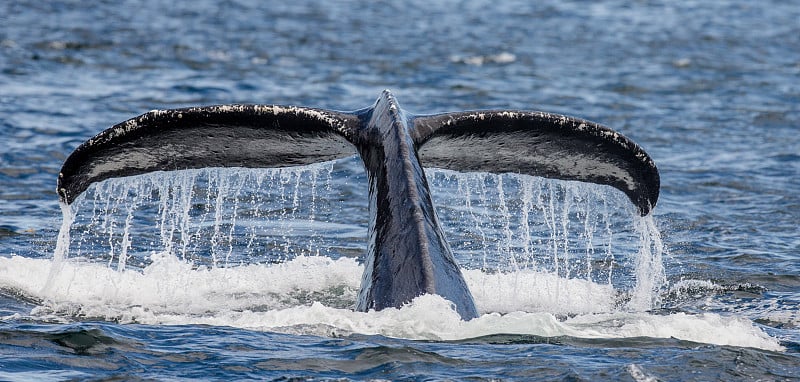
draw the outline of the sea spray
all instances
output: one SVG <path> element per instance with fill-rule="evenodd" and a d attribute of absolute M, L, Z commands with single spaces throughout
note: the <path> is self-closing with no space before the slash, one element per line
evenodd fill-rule
<path fill-rule="evenodd" d="M 272 169 L 219 168 L 153 173 L 128 178 L 110 179 L 93 185 L 72 206 L 86 212 L 72 217 L 60 234 L 69 245 L 60 247 L 59 258 L 73 256 L 91 261 L 102 260 L 118 271 L 141 270 L 165 253 L 193 266 L 216 268 L 263 263 L 284 263 L 300 256 L 323 255 L 332 258 L 358 258 L 366 252 L 366 181 L 357 161 L 349 160 L 294 168 Z M 436 169 L 426 170 L 440 220 L 460 265 L 467 271 L 503 275 L 504 283 L 513 282 L 518 291 L 501 299 L 521 309 L 544 310 L 564 306 L 575 312 L 608 311 L 608 307 L 623 304 L 626 310 L 648 310 L 658 305 L 658 294 L 665 282 L 661 257 L 662 245 L 651 216 L 641 220 L 625 195 L 609 187 L 583 183 L 559 181 L 512 174 L 462 173 Z M 530 285 L 529 274 L 552 275 L 545 284 Z M 496 304 L 481 311 L 503 311 Z M 541 288 L 533 295 L 524 289 Z M 492 293 L 488 284 L 481 293 Z M 576 293 L 576 288 L 584 288 L 586 292 Z M 512 303 L 513 298 L 527 303 Z M 546 301 L 537 305 L 532 299 Z"/>
<path fill-rule="evenodd" d="M 627 305 L 628 309 L 636 311 L 648 310 L 660 306 L 662 289 L 667 286 L 666 274 L 664 269 L 662 256 L 664 251 L 664 245 L 652 214 L 644 217 L 636 217 L 635 222 L 636 230 L 640 237 L 640 247 L 634 259 L 635 266 L 636 284 L 630 294 L 631 298 Z"/>
<path fill-rule="evenodd" d="M 438 212 L 457 254 L 469 253 L 472 266 L 504 271 L 515 271 L 514 267 L 521 269 L 549 270 L 565 278 L 578 277 L 610 282 L 613 266 L 632 261 L 639 248 L 641 237 L 635 227 L 636 212 L 625 196 L 609 187 L 583 183 L 559 181 L 512 174 L 461 173 L 437 169 L 428 171 Z"/>
<path fill-rule="evenodd" d="M 322 223 L 314 215 L 330 216 L 337 205 L 334 201 L 308 203 L 307 199 L 317 200 L 317 178 L 330 179 L 331 163 L 299 168 L 269 169 L 207 169 L 172 172 L 158 172 L 132 177 L 111 179 L 92 185 L 73 205 L 88 211 L 72 223 L 71 255 L 91 259 L 103 259 L 122 271 L 127 265 L 146 266 L 149 253 L 166 252 L 197 264 L 218 267 L 261 261 L 280 262 L 301 254 L 315 253 L 331 239 L 319 236 L 317 226 Z"/>
<path fill-rule="evenodd" d="M 54 276 L 62 270 L 63 263 L 69 254 L 70 240 L 70 233 L 71 227 L 76 215 L 76 211 L 69 205 L 65 203 L 59 203 L 62 214 L 62 222 L 59 231 L 51 265 L 48 272 L 48 276 L 41 292 L 42 295 L 48 295 L 52 288 Z"/>
<path fill-rule="evenodd" d="M 636 305 L 628 304 L 627 309 L 650 309 L 655 306 L 639 303 L 645 300 L 658 301 L 657 297 L 646 293 L 658 293 L 663 282 L 663 268 L 660 257 L 662 250 L 655 223 L 643 224 L 635 209 L 623 194 L 609 187 L 584 183 L 560 181 L 513 174 L 461 173 L 437 169 L 428 171 L 437 210 L 454 251 L 463 267 L 491 272 L 504 272 L 513 274 L 522 271 L 548 272 L 558 276 L 557 280 L 581 279 L 601 284 L 612 285 L 622 291 L 637 291 Z M 559 294 L 569 289 L 555 286 L 549 289 L 552 299 L 559 300 Z"/>
<path fill-rule="evenodd" d="M 301 334 L 364 333 L 419 339 L 459 339 L 501 333 L 606 338 L 638 336 L 671 337 L 703 342 L 781 349 L 777 343 L 747 321 L 713 315 L 653 315 L 641 312 L 658 307 L 664 286 L 663 245 L 653 216 L 639 217 L 624 195 L 608 187 L 515 175 L 465 174 L 433 169 L 427 171 L 438 214 L 482 316 L 469 322 L 460 321 L 448 302 L 436 296 L 423 296 L 402 308 L 366 313 L 352 311 L 363 269 L 357 258 L 365 252 L 366 181 L 354 162 L 290 169 L 210 169 L 151 174 L 97 183 L 71 206 L 62 206 L 64 217 L 54 260 L 13 258 L 1 261 L 22 264 L 30 273 L 11 272 L 5 276 L 19 290 L 46 302 L 31 313 L 40 316 L 97 317 L 112 321 L 154 324 L 212 324 Z M 38 269 L 49 269 L 49 276 L 37 278 Z"/>

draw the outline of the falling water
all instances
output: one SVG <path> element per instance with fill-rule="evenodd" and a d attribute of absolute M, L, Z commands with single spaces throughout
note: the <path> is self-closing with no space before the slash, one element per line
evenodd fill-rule
<path fill-rule="evenodd" d="M 64 260 L 69 256 L 70 239 L 71 227 L 75 218 L 74 210 L 68 205 L 61 203 L 60 206 L 62 213 L 62 223 L 59 232 L 52 262 L 47 280 L 42 290 L 45 294 L 52 289 L 54 277 L 61 270 Z"/>
<path fill-rule="evenodd" d="M 559 280 L 580 279 L 613 286 L 626 292 L 622 308 L 640 311 L 658 307 L 660 293 L 666 284 L 662 258 L 664 249 L 658 229 L 652 216 L 640 217 L 625 195 L 609 187 L 586 183 L 558 181 L 515 174 L 462 173 L 437 169 L 428 173 L 440 217 L 443 221 L 455 252 L 467 256 L 460 259 L 462 265 L 490 272 L 544 271 L 559 276 Z M 562 288 L 553 289 L 557 294 Z"/>
<path fill-rule="evenodd" d="M 154 255 L 166 253 L 199 267 L 216 268 L 258 263 L 282 263 L 300 256 L 359 257 L 366 251 L 366 180 L 355 159 L 294 168 L 272 169 L 219 168 L 155 173 L 126 178 L 112 179 L 93 185 L 72 206 L 66 207 L 56 258 L 75 257 L 105 264 L 114 270 L 142 269 L 153 261 Z M 428 177 L 438 215 L 461 267 L 489 273 L 544 272 L 556 275 L 558 280 L 582 279 L 624 291 L 620 309 L 645 310 L 658 306 L 658 294 L 665 284 L 660 237 L 652 217 L 640 218 L 625 195 L 608 187 L 582 183 L 558 181 L 511 174 L 461 173 L 429 168 Z"/>
<path fill-rule="evenodd" d="M 217 267 L 256 262 L 280 262 L 299 255 L 329 254 L 320 252 L 331 245 L 332 238 L 319 234 L 332 227 L 336 236 L 348 228 L 328 221 L 337 209 L 336 198 L 320 198 L 319 194 L 329 194 L 333 163 L 327 163 L 296 168 L 268 169 L 215 168 L 174 172 L 158 172 L 127 178 L 110 179 L 92 186 L 71 208 L 75 217 L 69 238 L 70 255 L 95 260 L 102 259 L 121 272 L 129 266 L 147 266 L 147 255 L 156 252 L 166 252 L 196 264 Z"/>

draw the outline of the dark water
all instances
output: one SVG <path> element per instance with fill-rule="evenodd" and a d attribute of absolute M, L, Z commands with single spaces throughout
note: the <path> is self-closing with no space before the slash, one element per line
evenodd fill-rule
<path fill-rule="evenodd" d="M 165 6 L 160 2 L 2 2 L 0 15 L 0 380 L 136 379 L 293 379 L 800 380 L 800 87 L 800 6 L 789 1 L 658 2 L 488 2 L 476 1 L 270 4 L 256 1 L 188 2 Z M 520 108 L 571 114 L 611 126 L 641 144 L 658 164 L 662 178 L 661 197 L 653 215 L 665 249 L 649 266 L 637 266 L 644 240 L 624 217 L 603 212 L 602 204 L 625 215 L 625 200 L 607 192 L 549 183 L 535 187 L 588 198 L 599 228 L 592 230 L 570 220 L 577 242 L 593 242 L 586 232 L 613 232 L 612 257 L 600 243 L 587 255 L 548 253 L 548 236 L 558 240 L 558 229 L 533 225 L 529 249 L 506 227 L 526 208 L 498 191 L 498 177 L 472 182 L 437 173 L 435 195 L 460 261 L 473 271 L 471 285 L 484 315 L 474 324 L 451 319 L 440 301 L 422 301 L 396 312 L 361 314 L 347 310 L 359 278 L 357 258 L 363 250 L 366 190 L 355 158 L 324 167 L 315 178 L 271 177 L 272 190 L 290 207 L 275 206 L 248 193 L 220 200 L 229 213 L 219 215 L 192 204 L 202 219 L 194 237 L 177 228 L 167 244 L 164 227 L 180 227 L 180 219 L 159 218 L 159 197 L 142 201 L 134 222 L 151 230 L 134 231 L 128 262 L 108 239 L 124 232 L 128 195 L 98 194 L 79 209 L 70 250 L 76 260 L 59 267 L 52 259 L 62 219 L 54 184 L 63 159 L 80 143 L 109 126 L 152 109 L 223 103 L 295 104 L 346 110 L 368 106 L 384 87 L 392 89 L 406 109 L 421 113 L 480 108 Z M 448 199 L 467 192 L 486 205 L 470 214 Z M 209 180 L 223 194 L 237 191 L 234 173 Z M 506 280 L 504 267 L 516 256 L 532 265 Z M 526 184 L 503 178 L 510 197 Z M 92 208 L 99 200 L 118 203 L 116 211 Z M 497 274 L 477 272 L 485 259 L 501 259 L 489 265 Z M 319 253 L 340 260 L 325 262 L 304 256 Z M 268 263 L 300 258 L 283 269 Z M 111 211 L 119 214 L 117 223 L 103 223 Z M 165 246 L 178 258 L 155 253 Z"/>

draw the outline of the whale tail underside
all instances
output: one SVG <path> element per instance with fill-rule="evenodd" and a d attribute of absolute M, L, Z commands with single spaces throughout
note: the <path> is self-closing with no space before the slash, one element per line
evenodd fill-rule
<path fill-rule="evenodd" d="M 297 166 L 338 159 L 353 155 L 357 152 L 347 139 L 360 122 L 355 115 L 316 109 L 267 105 L 222 105 L 179 109 L 151 111 L 107 129 L 78 147 L 66 160 L 59 174 L 57 190 L 61 201 L 70 204 L 92 184 L 109 178 L 131 176 L 151 172 L 216 167 L 237 167 L 256 168 Z"/>
<path fill-rule="evenodd" d="M 652 159 L 635 143 L 616 131 L 595 123 L 571 117 L 541 112 L 509 111 L 500 110 L 451 113 L 417 117 L 412 121 L 418 134 L 418 154 L 423 165 L 460 171 L 476 171 L 498 173 L 518 173 L 549 178 L 580 181 L 612 186 L 624 192 L 637 207 L 642 216 L 647 215 L 655 205 L 659 195 L 660 180 L 658 171 Z"/>
<path fill-rule="evenodd" d="M 70 204 L 93 183 L 110 178 L 129 176 L 150 172 L 212 167 L 247 167 L 252 168 L 297 166 L 347 157 L 357 153 L 353 144 L 369 109 L 348 113 L 317 109 L 268 105 L 225 105 L 156 111 L 152 111 L 109 128 L 81 145 L 67 158 L 59 174 L 57 191 L 62 202 Z M 507 172 L 609 185 L 623 191 L 637 207 L 643 216 L 655 206 L 659 193 L 659 174 L 652 160 L 638 145 L 617 132 L 592 122 L 549 113 L 514 111 L 474 111 L 410 117 L 418 157 L 424 166 L 464 171 Z"/>

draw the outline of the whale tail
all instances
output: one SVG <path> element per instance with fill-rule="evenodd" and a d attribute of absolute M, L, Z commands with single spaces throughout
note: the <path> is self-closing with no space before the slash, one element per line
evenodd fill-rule
<path fill-rule="evenodd" d="M 473 299 L 439 224 L 422 165 L 462 171 L 510 172 L 608 185 L 623 191 L 645 216 L 656 205 L 659 189 L 659 175 L 653 161 L 640 147 L 619 133 L 597 124 L 575 118 L 539 112 L 509 111 L 479 111 L 416 116 L 402 112 L 392 95 L 386 90 L 373 106 L 352 112 L 339 112 L 320 109 L 266 105 L 232 105 L 153 111 L 114 126 L 82 144 L 67 158 L 59 174 L 57 191 L 62 202 L 70 204 L 93 183 L 109 178 L 136 175 L 148 172 L 211 167 L 287 167 L 337 159 L 358 153 L 364 163 L 370 183 L 370 209 L 369 244 L 357 307 L 361 311 L 401 306 L 424 293 L 439 294 L 454 303 L 462 318 L 471 319 L 478 315 Z"/>
<path fill-rule="evenodd" d="M 343 158 L 356 154 L 356 149 L 351 143 L 370 108 L 348 113 L 309 108 L 266 105 L 224 105 L 153 111 L 113 126 L 80 145 L 66 160 L 59 174 L 57 189 L 61 201 L 70 204 L 92 184 L 109 178 L 131 176 L 150 172 L 215 167 L 275 168 L 302 165 Z M 423 166 L 463 171 L 510 172 L 558 179 L 582 181 L 612 186 L 624 192 L 643 215 L 647 215 L 657 202 L 660 184 L 659 173 L 652 159 L 636 144 L 617 132 L 592 122 L 550 113 L 515 111 L 475 111 L 411 117 L 419 156 Z"/>
<path fill-rule="evenodd" d="M 347 141 L 360 122 L 356 115 L 317 109 L 268 105 L 220 105 L 214 106 L 152 111 L 118 124 L 102 132 L 82 144 L 71 153 L 63 165 L 58 177 L 57 191 L 62 202 L 70 204 L 92 184 L 109 178 L 131 176 L 151 172 L 216 167 L 236 167 L 259 168 L 296 166 L 343 158 L 355 154 L 355 148 Z"/>
<path fill-rule="evenodd" d="M 497 173 L 518 173 L 555 179 L 580 181 L 611 186 L 625 193 L 643 216 L 648 214 L 655 205 L 659 196 L 660 178 L 654 162 L 638 145 L 621 134 L 601 125 L 572 117 L 541 112 L 499 110 L 449 113 L 414 118 L 414 125 L 419 134 L 419 156 L 423 165 L 460 171 L 477 171 Z"/>

